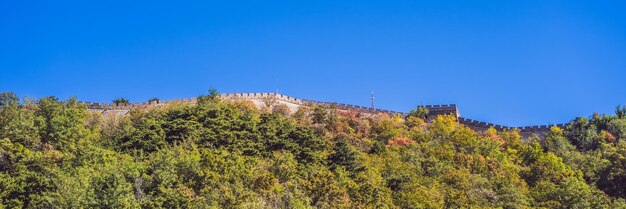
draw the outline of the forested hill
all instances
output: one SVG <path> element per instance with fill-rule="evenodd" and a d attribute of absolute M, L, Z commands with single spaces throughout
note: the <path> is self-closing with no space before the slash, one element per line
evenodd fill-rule
<path fill-rule="evenodd" d="M 423 120 L 424 112 L 417 109 L 404 117 L 381 114 L 363 116 L 321 107 L 303 108 L 292 114 L 279 107 L 258 108 L 249 101 L 226 101 L 212 95 L 199 97 L 196 105 L 174 104 L 159 108 L 131 110 L 128 115 L 103 119 L 101 114 L 88 112 L 85 106 L 72 99 L 64 101 L 49 97 L 23 103 L 13 93 L 1 93 L 0 98 L 0 208 L 626 208 L 626 107 L 617 108 L 615 115 L 594 115 L 572 121 L 564 128 L 553 127 L 545 138 L 531 137 L 522 139 L 516 130 L 497 131 L 492 128 L 480 133 L 456 122 L 453 116 L 440 116 L 427 123 Z"/>

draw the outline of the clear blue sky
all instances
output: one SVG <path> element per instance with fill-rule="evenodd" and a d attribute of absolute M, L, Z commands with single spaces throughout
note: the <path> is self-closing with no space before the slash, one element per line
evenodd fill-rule
<path fill-rule="evenodd" d="M 375 92 L 378 107 L 399 111 L 407 111 L 419 104 L 440 104 L 457 103 L 464 117 L 513 126 L 567 122 L 577 116 L 588 116 L 594 112 L 611 113 L 617 105 L 626 103 L 626 4 L 618 1 L 490 1 L 233 1 L 173 1 L 0 1 L 0 91 L 14 91 L 18 96 L 37 97 L 52 95 L 62 98 L 76 96 L 83 101 L 110 101 L 117 97 L 125 97 L 134 102 L 156 97 L 164 99 L 191 97 L 206 93 L 208 87 L 215 87 L 221 92 L 278 92 L 296 97 L 369 106 L 371 90 Z"/>

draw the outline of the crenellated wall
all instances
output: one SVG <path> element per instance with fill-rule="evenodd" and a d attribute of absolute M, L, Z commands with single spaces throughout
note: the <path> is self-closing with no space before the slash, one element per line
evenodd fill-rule
<path fill-rule="evenodd" d="M 560 128 L 565 128 L 566 124 L 543 125 L 537 126 L 530 126 L 514 127 L 504 126 L 486 122 L 479 121 L 458 117 L 457 120 L 460 124 L 464 124 L 474 130 L 481 131 L 487 130 L 488 128 L 493 127 L 499 131 L 517 129 L 523 136 L 527 136 L 532 134 L 536 134 L 542 136 L 549 132 L 552 126 L 556 126 Z"/>
<path fill-rule="evenodd" d="M 245 100 L 253 102 L 258 107 L 263 107 L 267 101 L 287 105 L 293 113 L 301 106 L 321 106 L 334 109 L 358 112 L 367 115 L 382 113 L 389 114 L 400 114 L 406 117 L 407 113 L 381 109 L 373 109 L 370 107 L 332 102 L 324 102 L 312 100 L 301 99 L 275 93 L 228 93 L 226 94 L 220 94 L 219 97 L 224 100 Z M 451 115 L 455 116 L 460 124 L 463 124 L 476 131 L 484 131 L 493 126 L 497 131 L 516 129 L 524 136 L 528 136 L 533 134 L 544 135 L 550 131 L 550 127 L 553 126 L 564 128 L 566 124 L 514 127 L 503 126 L 491 123 L 473 120 L 460 117 L 460 112 L 454 103 L 449 105 L 422 105 L 418 106 L 430 110 L 426 118 L 432 119 L 439 115 Z M 119 105 L 112 103 L 80 102 L 87 105 L 88 110 L 108 114 L 123 115 L 132 109 L 158 108 L 170 104 L 186 103 L 189 104 L 197 104 L 197 98 L 190 98 L 188 99 L 179 99 L 155 102 L 148 103 L 148 102 Z"/>

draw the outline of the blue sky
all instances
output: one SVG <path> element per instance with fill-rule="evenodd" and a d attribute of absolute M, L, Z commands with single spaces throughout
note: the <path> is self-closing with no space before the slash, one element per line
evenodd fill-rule
<path fill-rule="evenodd" d="M 123 96 L 133 101 L 144 101 L 153 97 L 168 99 L 193 97 L 205 93 L 210 86 L 222 92 L 278 92 L 296 97 L 369 106 L 371 90 L 375 92 L 377 107 L 405 112 L 420 104 L 442 104 L 457 103 L 464 117 L 512 126 L 561 123 L 579 116 L 588 116 L 594 112 L 612 113 L 616 105 L 626 104 L 626 5 L 620 1 L 458 1 L 235 1 L 0 1 L 0 91 L 11 91 L 26 97 L 56 96 L 62 98 L 75 96 L 84 101 L 108 101 Z"/>

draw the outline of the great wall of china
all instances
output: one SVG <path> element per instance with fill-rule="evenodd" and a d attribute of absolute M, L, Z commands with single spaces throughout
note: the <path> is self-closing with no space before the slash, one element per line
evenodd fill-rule
<path fill-rule="evenodd" d="M 269 99 L 277 104 L 282 104 L 287 106 L 293 113 L 302 106 L 321 106 L 339 110 L 352 111 L 367 114 L 375 114 L 382 113 L 395 115 L 396 114 L 407 115 L 407 113 L 381 109 L 376 109 L 355 105 L 332 102 L 323 102 L 296 98 L 276 93 L 231 93 L 227 94 L 220 94 L 219 97 L 224 100 L 245 100 L 253 102 L 258 107 L 262 107 Z M 460 117 L 460 112 L 454 103 L 449 105 L 428 105 L 418 106 L 430 110 L 426 118 L 434 118 L 438 115 L 450 114 L 456 117 L 458 122 L 465 125 L 474 130 L 479 131 L 484 131 L 493 126 L 497 131 L 516 129 L 524 136 L 529 136 L 533 134 L 544 135 L 549 132 L 551 126 L 555 126 L 564 128 L 566 124 L 559 124 L 535 126 L 512 127 L 499 125 Z M 183 103 L 194 104 L 198 101 L 196 98 L 182 99 L 155 102 L 157 101 L 121 105 L 117 105 L 113 103 L 80 102 L 87 105 L 88 110 L 105 114 L 125 115 L 130 109 L 139 109 L 153 107 L 158 107 L 174 103 Z"/>

